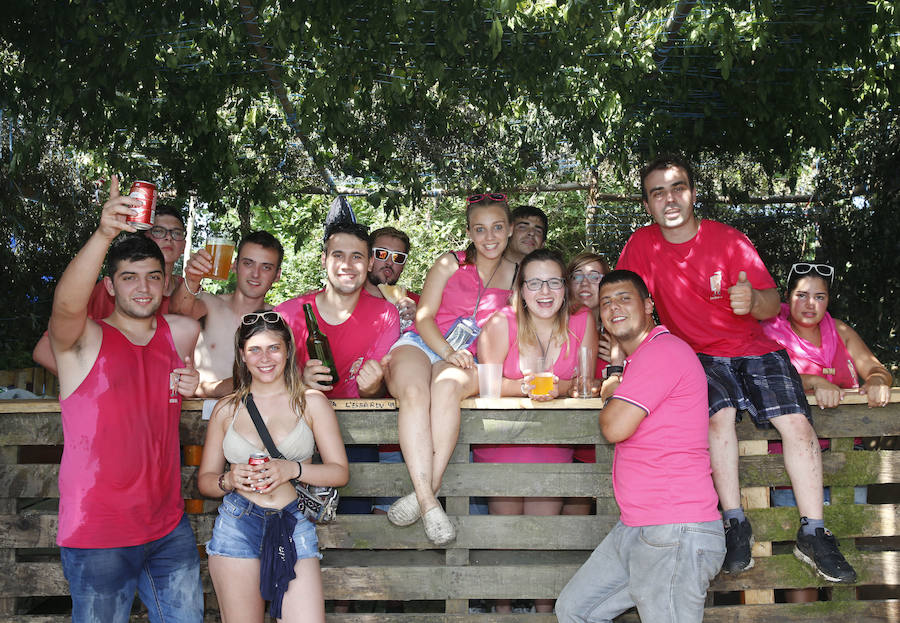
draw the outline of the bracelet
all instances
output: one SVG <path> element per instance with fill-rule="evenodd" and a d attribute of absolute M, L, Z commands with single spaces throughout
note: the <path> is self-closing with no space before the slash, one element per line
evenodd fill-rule
<path fill-rule="evenodd" d="M 298 474 L 295 479 L 299 479 L 301 477 L 302 473 L 302 464 L 300 461 L 296 461 L 296 462 L 298 466 Z"/>
<path fill-rule="evenodd" d="M 218 479 L 218 485 L 221 490 L 226 493 L 229 493 L 234 491 L 234 489 L 226 489 L 224 484 L 224 480 L 226 476 L 227 472 L 221 474 Z"/>
<path fill-rule="evenodd" d="M 196 292 L 190 290 L 190 288 L 188 287 L 186 279 L 182 281 L 188 293 L 195 297 L 197 297 L 202 290 L 202 278 L 198 283 L 198 287 Z"/>
<path fill-rule="evenodd" d="M 522 391 L 523 395 L 528 396 L 528 388 L 525 382 L 523 382 L 520 387 L 521 391 Z"/>

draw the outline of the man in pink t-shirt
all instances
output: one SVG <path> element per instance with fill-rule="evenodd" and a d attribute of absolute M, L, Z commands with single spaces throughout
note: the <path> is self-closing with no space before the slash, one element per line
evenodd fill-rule
<path fill-rule="evenodd" d="M 752 566 L 752 528 L 740 505 L 738 449 L 735 423 L 746 410 L 758 427 L 775 427 L 780 434 L 785 448 L 785 467 L 794 488 L 801 517 L 794 554 L 831 582 L 854 582 L 857 574 L 840 553 L 833 535 L 824 527 L 821 455 L 800 378 L 783 349 L 763 334 L 759 321 L 776 316 L 780 309 L 780 299 L 773 281 L 752 244 L 743 234 L 725 224 L 697 218 L 693 210 L 696 194 L 691 165 L 676 156 L 660 156 L 641 169 L 643 204 L 656 223 L 637 230 L 629 239 L 617 263 L 617 269 L 629 269 L 642 276 L 654 298 L 661 321 L 693 348 L 705 369 L 709 387 L 710 447 L 714 481 L 723 511 L 728 551 L 723 568 L 727 573 L 738 573 Z"/>
<path fill-rule="evenodd" d="M 712 480 L 708 444 L 707 383 L 703 368 L 690 346 L 661 326 L 653 326 L 653 302 L 642 279 L 632 271 L 616 270 L 605 276 L 600 286 L 600 315 L 603 326 L 625 356 L 624 367 L 610 366 L 623 372 L 610 374 L 601 387 L 601 397 L 608 399 L 600 415 L 600 426 L 607 440 L 616 444 L 613 467 L 614 493 L 621 512 L 620 520 L 562 591 L 555 607 L 559 621 L 610 620 L 635 605 L 642 621 L 702 621 L 707 586 L 719 571 L 725 555 L 725 537 Z"/>

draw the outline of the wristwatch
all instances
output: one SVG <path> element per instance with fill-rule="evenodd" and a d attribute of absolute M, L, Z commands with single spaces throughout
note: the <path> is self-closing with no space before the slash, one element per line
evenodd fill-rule
<path fill-rule="evenodd" d="M 611 375 L 622 375 L 624 368 L 622 365 L 608 365 L 604 371 L 604 379 L 608 379 Z"/>

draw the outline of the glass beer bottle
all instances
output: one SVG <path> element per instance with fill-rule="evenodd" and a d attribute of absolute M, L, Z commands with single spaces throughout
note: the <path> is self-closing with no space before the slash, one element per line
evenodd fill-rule
<path fill-rule="evenodd" d="M 332 378 L 330 384 L 333 387 L 337 385 L 339 379 L 328 339 L 326 335 L 320 331 L 311 303 L 304 303 L 304 310 L 308 334 L 306 342 L 307 351 L 310 359 L 318 359 L 327 367 Z"/>

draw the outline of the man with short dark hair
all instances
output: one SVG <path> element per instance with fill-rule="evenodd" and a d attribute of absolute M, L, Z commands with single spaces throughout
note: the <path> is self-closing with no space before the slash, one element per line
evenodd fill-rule
<path fill-rule="evenodd" d="M 625 245 L 616 268 L 632 269 L 643 277 L 655 299 L 660 319 L 695 350 L 706 372 L 709 386 L 710 446 L 714 481 L 723 511 L 728 551 L 724 565 L 725 572 L 737 573 L 751 567 L 752 529 L 740 502 L 738 450 L 735 422 L 746 409 L 758 427 L 775 427 L 783 439 L 785 468 L 790 477 L 801 518 L 795 554 L 831 582 L 854 582 L 857 574 L 840 553 L 833 535 L 824 527 L 821 454 L 800 378 L 783 349 L 763 334 L 759 321 L 778 315 L 780 299 L 773 280 L 747 236 L 729 226 L 707 219 L 701 221 L 694 213 L 696 191 L 690 164 L 675 156 L 661 156 L 641 170 L 643 204 L 656 223 L 637 230 Z"/>
<path fill-rule="evenodd" d="M 182 282 L 182 278 L 174 273 L 175 264 L 184 251 L 186 234 L 182 213 L 177 207 L 166 204 L 158 204 L 156 208 L 154 224 L 150 229 L 144 230 L 143 235 L 153 240 L 159 247 L 165 259 L 165 270 L 166 280 L 163 299 L 156 313 L 162 314 L 169 313 L 170 296 Z M 88 318 L 99 320 L 110 315 L 115 307 L 114 297 L 110 294 L 101 279 L 93 285 L 87 307 Z M 46 332 L 33 349 L 33 360 L 56 375 L 56 366 Z"/>
<path fill-rule="evenodd" d="M 615 270 L 605 276 L 599 290 L 601 324 L 626 357 L 610 366 L 617 371 L 602 382 L 601 397 L 607 401 L 599 416 L 601 429 L 607 440 L 616 444 L 612 474 L 615 497 L 621 512 L 620 520 L 564 588 L 555 606 L 560 622 L 609 621 L 635 605 L 642 621 L 702 621 L 707 587 L 720 569 L 725 552 L 725 539 L 712 480 L 708 447 L 707 383 L 703 368 L 689 345 L 652 321 L 653 303 L 641 278 L 631 271 Z"/>
<path fill-rule="evenodd" d="M 384 394 L 383 370 L 380 362 L 399 335 L 399 317 L 396 307 L 385 300 L 376 298 L 367 293 L 364 287 L 373 262 L 367 229 L 361 224 L 340 222 L 330 228 L 326 235 L 321 261 L 327 277 L 325 288 L 284 302 L 276 307 L 290 326 L 297 343 L 298 364 L 303 366 L 303 379 L 307 386 L 324 391 L 329 398 L 377 397 Z M 328 369 L 318 359 L 310 359 L 305 346 L 308 334 L 303 309 L 304 303 L 311 303 L 320 329 L 329 339 L 339 378 L 336 385 L 332 385 Z"/>
<path fill-rule="evenodd" d="M 372 231 L 369 236 L 373 259 L 364 290 L 375 298 L 386 298 L 398 308 L 401 322 L 401 329 L 405 331 L 413 327 L 419 295 L 397 284 L 406 265 L 410 250 L 410 241 L 407 233 L 389 226 Z"/>
<path fill-rule="evenodd" d="M 265 231 L 257 231 L 249 234 L 240 241 L 232 268 L 236 275 L 236 287 L 233 293 L 215 295 L 202 291 L 202 279 L 213 271 L 213 257 L 203 248 L 193 254 L 186 265 L 183 285 L 171 297 L 171 311 L 200 320 L 203 328 L 195 350 L 195 363 L 200 374 L 200 395 L 222 393 L 222 388 L 217 386 L 216 381 L 231 378 L 234 359 L 234 335 L 243 315 L 255 311 L 272 308 L 265 301 L 265 296 L 276 281 L 280 278 L 284 247 L 272 234 Z"/>
<path fill-rule="evenodd" d="M 511 213 L 511 235 L 504 256 L 515 263 L 519 263 L 528 253 L 544 246 L 548 227 L 548 220 L 546 214 L 539 208 L 527 205 L 519 205 Z"/>
<path fill-rule="evenodd" d="M 198 322 L 182 316 L 157 314 L 166 282 L 165 259 L 159 247 L 144 236 L 126 235 L 113 242 L 119 233 L 136 231 L 126 220 L 140 200 L 118 194 L 118 179 L 113 176 L 109 200 L 104 204 L 98 228 L 65 270 L 56 289 L 49 329 L 50 343 L 59 368 L 61 413 L 65 443 L 59 476 L 60 505 L 57 535 L 63 569 L 73 600 L 72 621 L 128 621 L 135 591 L 149 610 L 151 620 L 200 623 L 204 615 L 196 540 L 184 510 L 181 488 L 179 432 L 181 397 L 193 394 L 199 377 L 189 361 L 199 332 Z M 114 310 L 102 320 L 88 318 L 87 307 L 90 292 L 109 249 L 107 274 L 102 283 L 115 301 Z"/>

